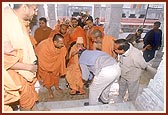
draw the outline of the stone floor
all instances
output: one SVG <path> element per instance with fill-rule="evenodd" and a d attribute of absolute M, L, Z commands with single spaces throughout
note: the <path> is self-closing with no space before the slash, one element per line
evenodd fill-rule
<path fill-rule="evenodd" d="M 131 102 L 127 102 L 120 104 L 122 103 L 117 103 L 103 104 L 88 106 L 83 106 L 83 103 L 89 100 L 87 99 L 80 99 L 82 100 L 66 101 L 49 102 L 41 103 L 39 103 L 38 106 L 41 111 L 59 112 L 84 112 L 82 111 L 86 112 L 90 111 L 95 112 L 99 111 L 100 112 L 106 112 L 104 111 L 109 112 L 130 111 L 136 111 L 136 109 L 134 105 L 135 104 Z"/>

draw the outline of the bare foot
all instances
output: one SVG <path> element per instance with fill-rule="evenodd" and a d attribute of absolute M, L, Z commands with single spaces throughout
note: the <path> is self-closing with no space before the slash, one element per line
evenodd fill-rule
<path fill-rule="evenodd" d="M 70 95 L 75 95 L 76 94 L 76 90 L 71 89 L 73 90 L 70 91 Z"/>
<path fill-rule="evenodd" d="M 54 96 L 53 92 L 49 92 L 49 98 L 52 99 L 54 98 Z"/>
<path fill-rule="evenodd" d="M 85 94 L 85 90 L 81 88 L 79 90 L 80 93 L 78 94 L 82 95 Z"/>
<path fill-rule="evenodd" d="M 56 87 L 56 89 L 59 93 L 63 93 L 62 89 L 58 87 Z"/>

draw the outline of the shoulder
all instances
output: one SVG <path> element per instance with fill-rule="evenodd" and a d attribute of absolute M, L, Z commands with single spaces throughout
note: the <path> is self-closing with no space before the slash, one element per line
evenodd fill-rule
<path fill-rule="evenodd" d="M 50 39 L 46 39 L 44 40 L 43 40 L 37 45 L 40 46 L 38 45 L 45 46 L 48 44 L 49 40 Z"/>
<path fill-rule="evenodd" d="M 47 29 L 51 31 L 52 31 L 52 28 L 51 28 L 47 26 Z"/>
<path fill-rule="evenodd" d="M 116 40 L 116 38 L 110 35 L 107 35 L 103 37 L 103 40 L 114 41 Z"/>
<path fill-rule="evenodd" d="M 154 29 L 150 30 L 146 33 L 144 38 L 147 38 L 152 36 L 153 34 L 154 36 L 154 30 L 152 30 Z"/>
<path fill-rule="evenodd" d="M 45 53 L 43 52 L 47 50 L 50 45 L 51 47 L 51 44 L 50 44 L 48 39 L 41 41 L 37 46 L 36 48 L 36 52 L 40 52 Z"/>
<path fill-rule="evenodd" d="M 126 38 L 127 39 L 133 36 L 135 36 L 135 34 L 128 34 Z"/>
<path fill-rule="evenodd" d="M 159 31 L 160 32 L 162 33 L 162 30 L 160 28 Z"/>
<path fill-rule="evenodd" d="M 154 31 L 153 29 L 151 30 L 150 30 L 145 34 L 149 34 L 154 33 Z"/>
<path fill-rule="evenodd" d="M 34 31 L 36 32 L 41 30 L 41 28 L 39 27 Z"/>
<path fill-rule="evenodd" d="M 143 55 L 142 54 L 140 50 L 132 46 L 132 56 L 136 57 L 134 58 L 140 58 L 138 57 Z"/>
<path fill-rule="evenodd" d="M 78 25 L 77 30 L 81 31 L 85 31 L 84 30 L 80 25 L 79 27 Z"/>
<path fill-rule="evenodd" d="M 67 48 L 65 46 L 61 48 L 62 53 L 66 53 L 67 52 Z"/>

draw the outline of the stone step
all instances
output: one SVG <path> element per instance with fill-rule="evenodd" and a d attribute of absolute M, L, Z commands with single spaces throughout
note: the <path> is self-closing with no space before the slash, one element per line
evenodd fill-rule
<path fill-rule="evenodd" d="M 60 101 L 46 102 L 39 102 L 37 105 L 40 110 L 51 110 L 58 109 L 69 108 L 80 107 L 84 106 L 84 102 L 88 102 L 88 99 L 83 99 L 79 100 L 74 100 L 64 101 Z"/>
<path fill-rule="evenodd" d="M 121 103 L 105 104 L 101 105 L 87 106 L 80 107 L 70 108 L 56 109 L 50 110 L 53 111 L 65 111 L 78 112 L 83 111 L 87 111 L 91 112 L 89 111 L 95 112 L 99 111 L 99 112 L 103 111 L 102 112 L 106 111 L 106 112 L 125 111 L 137 111 L 133 104 L 134 103 L 128 102 L 124 102 L 126 103 Z"/>
<path fill-rule="evenodd" d="M 40 111 L 57 111 L 61 112 L 68 111 L 74 112 L 87 111 L 106 111 L 110 112 L 121 111 L 137 111 L 133 103 L 134 102 L 129 102 L 117 103 L 103 104 L 86 106 L 82 105 L 89 100 L 87 99 L 81 99 L 83 100 L 79 100 L 63 101 L 47 102 L 42 102 L 38 103 L 38 108 L 39 106 Z"/>

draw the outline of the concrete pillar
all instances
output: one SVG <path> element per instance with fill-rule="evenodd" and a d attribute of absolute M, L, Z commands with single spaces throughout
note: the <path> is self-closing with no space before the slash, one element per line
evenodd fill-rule
<path fill-rule="evenodd" d="M 51 28 L 55 28 L 54 27 L 56 23 L 55 9 L 55 4 L 47 4 L 48 14 L 48 19 L 49 25 Z"/>
<path fill-rule="evenodd" d="M 100 17 L 101 11 L 101 4 L 94 4 L 94 13 L 93 17 L 95 20 L 96 17 Z"/>
<path fill-rule="evenodd" d="M 39 26 L 39 22 L 38 24 L 39 20 L 40 17 L 45 17 L 45 13 L 44 4 L 38 4 L 38 12 L 36 17 L 34 18 L 37 18 L 33 20 L 36 20 L 36 24 L 31 28 L 31 35 L 34 36 L 34 32 Z"/>
<path fill-rule="evenodd" d="M 119 37 L 120 23 L 120 21 L 122 17 L 122 10 L 123 4 L 110 4 L 106 5 L 107 8 L 106 9 L 105 22 L 106 20 L 105 25 L 105 34 L 107 35 L 111 35 L 117 38 Z"/>
<path fill-rule="evenodd" d="M 45 17 L 45 13 L 44 4 L 38 4 L 38 13 L 37 18 L 39 19 L 41 17 Z"/>
<path fill-rule="evenodd" d="M 163 16 L 167 14 L 164 13 L 164 8 L 166 7 L 163 7 L 163 9 L 161 13 L 159 14 L 160 16 L 159 15 L 159 20 L 161 23 L 160 29 L 162 30 L 162 46 L 163 48 L 165 44 L 164 44 L 166 37 L 163 35 L 165 35 L 164 31 L 165 33 L 164 29 L 165 31 L 164 20 L 166 18 L 163 18 L 167 16 Z"/>
<path fill-rule="evenodd" d="M 68 4 L 57 4 L 57 15 L 61 17 L 63 16 L 67 16 L 68 14 L 67 15 Z"/>

